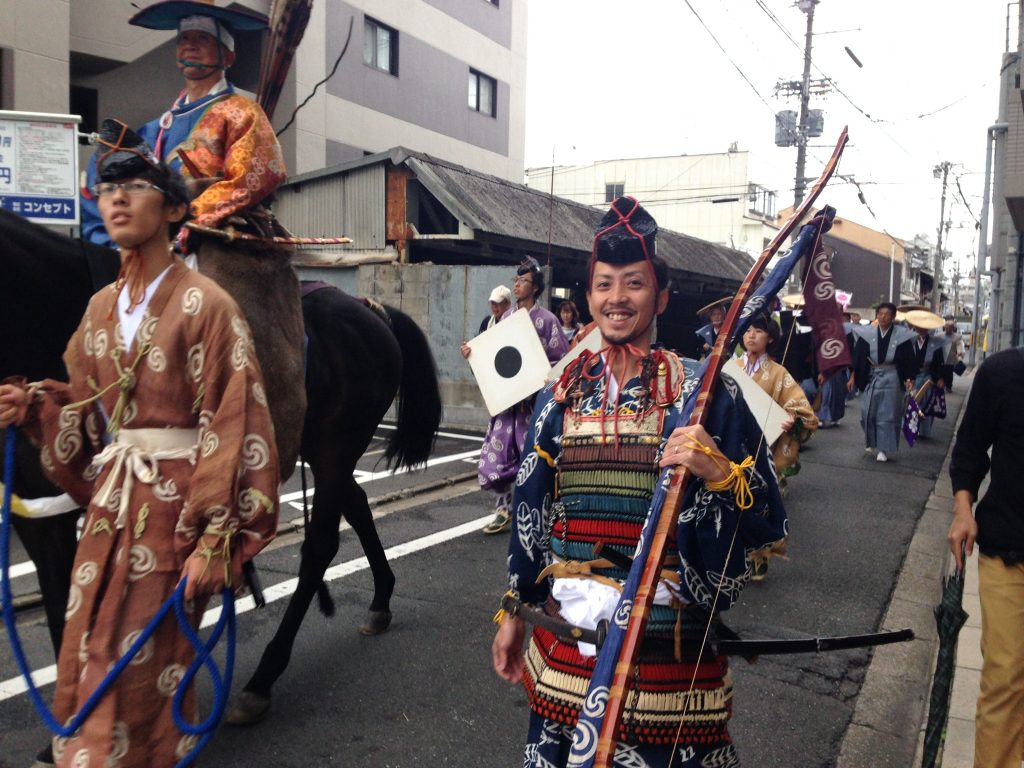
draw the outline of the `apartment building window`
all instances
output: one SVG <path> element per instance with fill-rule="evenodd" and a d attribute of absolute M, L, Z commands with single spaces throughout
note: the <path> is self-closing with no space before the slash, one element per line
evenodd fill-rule
<path fill-rule="evenodd" d="M 622 197 L 624 193 L 624 182 L 619 182 L 617 183 L 607 183 L 605 186 L 605 202 L 609 203 L 620 197 Z"/>
<path fill-rule="evenodd" d="M 495 79 L 470 68 L 468 80 L 468 105 L 470 109 L 494 117 L 496 116 L 496 105 L 497 83 Z"/>
<path fill-rule="evenodd" d="M 398 35 L 397 31 L 369 17 L 364 17 L 364 45 L 363 56 L 364 64 L 396 76 L 398 75 Z"/>

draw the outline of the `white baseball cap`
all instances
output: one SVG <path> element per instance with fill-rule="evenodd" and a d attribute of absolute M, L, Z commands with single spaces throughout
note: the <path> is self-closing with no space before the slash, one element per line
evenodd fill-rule
<path fill-rule="evenodd" d="M 504 285 L 499 285 L 492 290 L 489 297 L 489 301 L 498 304 L 505 302 L 511 303 L 512 299 L 512 294 L 510 289 Z"/>

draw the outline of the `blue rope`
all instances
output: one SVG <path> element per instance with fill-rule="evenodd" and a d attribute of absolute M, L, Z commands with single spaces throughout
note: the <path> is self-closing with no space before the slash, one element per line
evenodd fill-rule
<path fill-rule="evenodd" d="M 229 696 L 234 664 L 236 622 L 233 591 L 226 587 L 222 593 L 222 611 L 209 639 L 204 643 L 192 627 L 185 610 L 184 590 L 185 579 L 180 582 L 172 595 L 164 602 L 136 640 L 108 673 L 75 716 L 65 726 L 58 722 L 42 697 L 31 676 L 31 672 L 16 627 L 10 583 L 10 524 L 16 436 L 14 427 L 7 428 L 3 474 L 3 503 L 0 524 L 0 598 L 3 608 L 3 617 L 16 663 L 27 684 L 30 699 L 47 727 L 58 736 L 67 737 L 76 732 L 92 713 L 122 671 L 139 652 L 172 608 L 182 631 L 197 654 L 179 684 L 172 702 L 172 716 L 177 727 L 186 734 L 200 737 L 191 751 L 176 764 L 176 768 L 185 768 L 192 763 L 211 738 L 223 714 Z M 210 675 L 214 693 L 214 702 L 210 716 L 199 724 L 189 724 L 182 711 L 184 696 L 199 670 L 205 666 Z M 212 657 L 212 652 L 226 627 L 227 634 L 225 669 L 223 676 Z"/>

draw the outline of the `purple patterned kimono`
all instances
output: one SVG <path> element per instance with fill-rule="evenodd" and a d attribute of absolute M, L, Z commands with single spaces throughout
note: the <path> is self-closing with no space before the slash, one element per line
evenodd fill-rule
<path fill-rule="evenodd" d="M 494 491 L 500 495 L 509 491 L 519 469 L 523 447 L 533 410 L 535 395 L 492 417 L 485 436 L 478 463 L 478 479 L 482 489 Z M 552 365 L 560 360 L 568 351 L 568 343 L 562 332 L 559 319 L 550 311 L 536 303 L 529 311 L 534 327 Z M 515 311 L 515 306 L 502 315 L 503 320 Z"/>

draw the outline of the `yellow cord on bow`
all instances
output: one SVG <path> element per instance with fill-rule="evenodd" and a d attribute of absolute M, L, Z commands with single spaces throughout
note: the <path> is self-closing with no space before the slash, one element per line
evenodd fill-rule
<path fill-rule="evenodd" d="M 722 471 L 726 472 L 726 477 L 722 481 L 713 482 L 705 480 L 705 487 L 709 490 L 715 492 L 731 491 L 735 498 L 737 508 L 744 511 L 751 508 L 754 502 L 753 496 L 746 471 L 754 466 L 754 457 L 748 456 L 738 464 L 731 461 L 721 453 L 702 443 L 687 434 L 687 447 L 701 452 L 708 456 Z"/>
<path fill-rule="evenodd" d="M 729 462 L 730 471 L 725 479 L 715 483 L 705 481 L 706 489 L 716 492 L 720 492 L 728 490 L 733 492 L 738 509 L 745 511 L 753 506 L 754 500 L 746 470 L 754 466 L 753 458 L 749 456 L 739 463 Z"/>
<path fill-rule="evenodd" d="M 497 625 L 501 625 L 505 619 L 509 614 L 504 606 L 506 598 L 510 598 L 513 600 L 519 600 L 519 594 L 515 591 L 510 589 L 502 596 L 499 610 L 493 615 L 492 622 Z"/>

